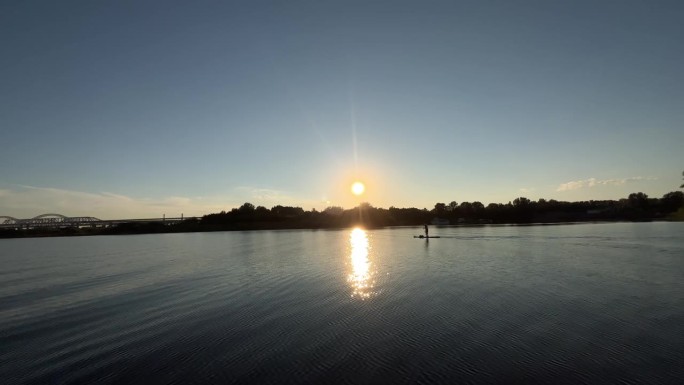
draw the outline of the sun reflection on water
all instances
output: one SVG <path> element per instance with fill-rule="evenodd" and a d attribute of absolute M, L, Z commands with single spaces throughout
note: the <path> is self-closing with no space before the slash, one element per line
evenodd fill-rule
<path fill-rule="evenodd" d="M 357 297 L 362 299 L 366 299 L 375 294 L 373 290 L 374 285 L 373 274 L 371 270 L 371 262 L 369 259 L 369 241 L 366 231 L 359 228 L 354 228 L 350 234 L 351 254 L 351 266 L 352 270 L 348 277 L 348 280 L 352 287 L 352 297 Z"/>

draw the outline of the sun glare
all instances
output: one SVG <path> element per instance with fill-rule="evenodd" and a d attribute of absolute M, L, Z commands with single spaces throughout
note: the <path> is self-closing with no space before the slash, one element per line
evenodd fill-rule
<path fill-rule="evenodd" d="M 369 298 L 376 293 L 373 290 L 375 283 L 374 277 L 375 273 L 371 270 L 372 265 L 369 256 L 369 241 L 368 234 L 363 230 L 359 228 L 355 228 L 350 234 L 351 252 L 351 272 L 347 278 L 353 288 L 352 297 L 357 297 L 363 299 Z"/>
<path fill-rule="evenodd" d="M 363 183 L 357 181 L 352 184 L 351 189 L 352 193 L 357 196 L 363 194 L 364 190 L 365 192 L 365 187 Z"/>

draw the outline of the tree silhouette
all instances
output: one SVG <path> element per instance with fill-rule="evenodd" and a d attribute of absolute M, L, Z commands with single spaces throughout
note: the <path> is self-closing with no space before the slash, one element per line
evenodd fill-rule
<path fill-rule="evenodd" d="M 571 202 L 541 199 L 533 201 L 525 197 L 519 197 L 508 203 L 491 203 L 485 206 L 480 201 L 444 204 L 440 202 L 435 204 L 432 210 L 414 208 L 399 208 L 392 206 L 387 209 L 375 207 L 366 202 L 348 210 L 338 206 L 331 206 L 320 212 L 316 210 L 306 211 L 300 207 L 275 206 L 270 209 L 248 203 L 228 211 L 206 215 L 199 221 L 172 229 L 167 227 L 156 229 L 123 229 L 122 233 L 135 231 L 142 232 L 183 231 L 212 231 L 231 230 L 305 228 L 341 228 L 360 225 L 368 228 L 390 226 L 413 226 L 425 224 L 436 216 L 448 219 L 454 224 L 511 223 L 541 223 L 606 220 L 611 221 L 629 220 L 634 221 L 654 220 L 667 218 L 684 206 L 684 191 L 676 191 L 665 194 L 662 198 L 650 198 L 643 192 L 633 193 L 620 200 L 596 200 Z"/>
<path fill-rule="evenodd" d="M 322 211 L 312 210 L 306 212 L 303 208 L 277 205 L 270 209 L 247 202 L 241 206 L 205 215 L 201 219 L 191 218 L 176 224 L 131 222 L 112 227 L 101 228 L 19 229 L 0 229 L 0 238 L 14 237 L 154 233 L 255 230 L 290 229 L 313 229 L 346 228 L 359 225 L 369 228 L 392 226 L 421 226 L 430 221 L 438 213 L 453 224 L 466 225 L 490 223 L 552 223 L 594 221 L 598 220 L 619 221 L 684 220 L 684 191 L 676 191 L 665 194 L 662 198 L 650 198 L 643 192 L 633 193 L 620 200 L 596 200 L 572 202 L 540 199 L 536 202 L 524 197 L 519 197 L 508 203 L 490 203 L 486 207 L 479 201 L 457 203 L 453 201 L 448 204 L 436 202 L 434 209 L 402 208 L 391 206 L 387 209 L 375 207 L 368 203 L 362 203 L 356 207 L 347 209 L 337 206 L 331 206 Z"/>
<path fill-rule="evenodd" d="M 247 202 L 240 206 L 238 210 L 242 213 L 250 213 L 255 211 L 255 206 L 252 204 L 248 202 Z"/>
<path fill-rule="evenodd" d="M 434 207 L 433 212 L 437 217 L 443 217 L 445 214 L 447 210 L 447 205 L 444 203 L 436 203 Z"/>
<path fill-rule="evenodd" d="M 324 209 L 323 213 L 327 215 L 338 216 L 342 215 L 344 211 L 345 210 L 341 207 L 337 206 L 331 206 Z"/>
<path fill-rule="evenodd" d="M 663 208 L 665 212 L 673 212 L 678 210 L 684 203 L 684 193 L 680 191 L 674 191 L 676 192 L 671 192 L 664 195 L 660 202 L 661 207 Z"/>
<path fill-rule="evenodd" d="M 516 198 L 513 202 L 513 206 L 516 207 L 525 207 L 529 206 L 531 202 L 528 198 L 524 197 L 518 197 L 520 198 Z"/>
<path fill-rule="evenodd" d="M 643 209 L 647 208 L 649 202 L 648 201 L 648 195 L 647 195 L 642 192 L 637 192 L 639 193 L 633 193 L 628 196 L 628 202 L 631 207 L 639 209 Z"/>

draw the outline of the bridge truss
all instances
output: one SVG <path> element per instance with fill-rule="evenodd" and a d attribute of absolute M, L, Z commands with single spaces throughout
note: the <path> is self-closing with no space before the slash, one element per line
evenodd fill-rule
<path fill-rule="evenodd" d="M 69 217 L 59 214 L 49 213 L 26 219 L 20 219 L 9 216 L 0 216 L 0 227 L 7 228 L 27 228 L 50 227 L 78 227 L 90 225 L 98 226 L 98 224 L 102 225 L 104 221 L 94 217 Z"/>
<path fill-rule="evenodd" d="M 149 223 L 156 222 L 171 225 L 191 218 L 162 218 L 130 219 L 103 220 L 93 217 L 82 216 L 78 217 L 70 217 L 54 213 L 43 214 L 29 219 L 20 219 L 9 216 L 0 216 L 0 229 L 22 229 L 45 228 L 60 228 L 97 227 L 106 227 L 126 223 L 136 222 L 137 223 Z"/>

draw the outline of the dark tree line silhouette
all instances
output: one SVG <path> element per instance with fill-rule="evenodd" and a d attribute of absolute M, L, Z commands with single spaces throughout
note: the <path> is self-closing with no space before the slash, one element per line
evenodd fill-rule
<path fill-rule="evenodd" d="M 313 210 L 306 211 L 299 207 L 276 206 L 270 209 L 248 203 L 228 211 L 206 215 L 194 223 L 197 227 L 209 230 L 275 229 L 294 228 L 336 228 L 363 225 L 367 227 L 401 226 L 420 225 L 433 222 L 443 224 L 518 223 L 542 223 L 588 221 L 635 221 L 665 219 L 684 205 L 684 193 L 677 191 L 665 194 L 662 198 L 650 198 L 642 192 L 630 194 L 627 198 L 618 200 L 597 200 L 574 202 L 541 199 L 534 201 L 524 197 L 519 197 L 505 204 L 493 203 L 486 206 L 480 202 L 464 202 L 436 203 L 432 209 L 404 208 L 376 208 L 366 202 L 350 210 L 335 206 L 329 207 L 322 211 Z"/>
<path fill-rule="evenodd" d="M 270 209 L 248 203 L 233 209 L 186 220 L 178 224 L 168 225 L 162 222 L 152 223 L 127 223 L 107 228 L 90 228 L 36 229 L 20 230 L 8 229 L 0 230 L 0 238 L 9 237 L 55 236 L 113 234 L 130 234 L 268 229 L 311 229 L 344 228 L 360 225 L 369 228 L 392 226 L 416 226 L 430 223 L 458 225 L 479 224 L 503 224 L 550 223 L 596 221 L 646 221 L 663 219 L 684 220 L 684 193 L 679 190 L 665 194 L 662 198 L 650 198 L 642 192 L 632 193 L 626 198 L 618 200 L 598 200 L 571 202 L 541 199 L 534 201 L 522 196 L 504 204 L 492 203 L 486 206 L 480 202 L 464 202 L 436 203 L 432 209 L 406 208 L 377 208 L 366 202 L 349 210 L 334 205 L 321 211 L 314 210 L 306 211 L 302 208 L 277 205 Z"/>

